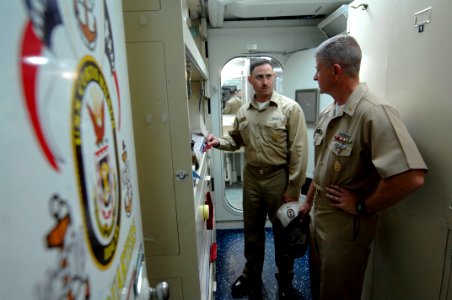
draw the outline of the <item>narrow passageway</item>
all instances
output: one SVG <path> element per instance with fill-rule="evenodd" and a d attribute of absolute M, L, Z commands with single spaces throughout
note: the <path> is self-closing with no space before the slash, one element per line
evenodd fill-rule
<path fill-rule="evenodd" d="M 242 229 L 222 229 L 217 231 L 218 258 L 216 262 L 216 274 L 217 290 L 215 296 L 215 300 L 228 300 L 233 299 L 230 290 L 232 284 L 240 274 L 243 268 L 245 261 L 243 249 L 244 245 L 244 233 Z M 271 300 L 278 299 L 278 286 L 274 275 L 276 268 L 274 258 L 274 250 L 273 235 L 271 229 L 267 227 L 266 232 L 266 249 L 264 267 L 262 279 L 264 285 L 263 292 L 263 300 Z M 309 251 L 305 256 L 295 260 L 294 277 L 293 284 L 295 288 L 299 293 L 300 299 L 311 300 L 309 277 L 309 268 L 308 261 Z"/>

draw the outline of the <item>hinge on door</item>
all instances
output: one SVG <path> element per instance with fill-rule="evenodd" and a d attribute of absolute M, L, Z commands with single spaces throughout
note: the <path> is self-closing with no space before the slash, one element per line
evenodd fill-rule
<path fill-rule="evenodd" d="M 187 179 L 188 175 L 188 173 L 184 170 L 178 170 L 175 175 L 177 181 L 185 181 Z"/>

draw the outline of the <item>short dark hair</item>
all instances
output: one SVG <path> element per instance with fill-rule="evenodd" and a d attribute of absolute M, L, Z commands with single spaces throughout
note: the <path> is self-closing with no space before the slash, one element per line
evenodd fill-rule
<path fill-rule="evenodd" d="M 250 67 L 250 74 L 252 73 L 254 69 L 258 66 L 267 64 L 271 66 L 273 70 L 273 67 L 270 60 L 259 58 L 251 62 Z"/>

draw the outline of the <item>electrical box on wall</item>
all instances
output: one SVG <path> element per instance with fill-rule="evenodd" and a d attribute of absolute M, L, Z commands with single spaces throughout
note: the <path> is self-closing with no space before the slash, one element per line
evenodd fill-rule
<path fill-rule="evenodd" d="M 306 123 L 316 123 L 317 121 L 319 110 L 319 89 L 301 89 L 295 91 L 295 98 L 296 102 L 298 102 L 302 109 L 304 114 Z"/>

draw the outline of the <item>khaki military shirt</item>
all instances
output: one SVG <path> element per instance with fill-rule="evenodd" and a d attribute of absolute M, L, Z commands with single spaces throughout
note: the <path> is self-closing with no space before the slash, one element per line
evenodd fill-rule
<path fill-rule="evenodd" d="M 361 196 L 366 197 L 372 194 L 381 178 L 386 178 L 413 169 L 428 169 L 413 140 L 395 108 L 369 91 L 366 83 L 361 83 L 350 96 L 343 108 L 343 112 L 335 116 L 335 104 L 333 103 L 322 112 L 314 134 L 315 152 L 315 161 L 314 182 L 321 188 L 334 184 L 341 186 L 354 192 Z"/>
<path fill-rule="evenodd" d="M 243 104 L 241 99 L 239 97 L 235 96 L 233 97 L 227 101 L 224 109 L 223 114 L 236 114 L 236 113 Z"/>
<path fill-rule="evenodd" d="M 258 167 L 278 166 L 287 165 L 289 172 L 289 181 L 286 192 L 292 196 L 296 197 L 300 196 L 301 188 L 305 180 L 307 164 L 307 130 L 304 115 L 302 110 L 298 103 L 274 91 L 268 104 L 261 109 L 259 109 L 254 96 L 250 103 L 241 107 L 237 113 L 234 121 L 233 128 L 229 133 L 229 135 L 219 139 L 220 143 L 219 149 L 223 150 L 234 151 L 243 146 L 245 147 L 245 159 L 248 164 Z"/>

